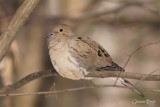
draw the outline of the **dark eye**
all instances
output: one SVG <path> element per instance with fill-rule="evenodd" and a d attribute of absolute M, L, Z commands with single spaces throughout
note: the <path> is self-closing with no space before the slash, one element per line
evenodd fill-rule
<path fill-rule="evenodd" d="M 58 31 L 63 32 L 63 29 L 62 28 Z"/>

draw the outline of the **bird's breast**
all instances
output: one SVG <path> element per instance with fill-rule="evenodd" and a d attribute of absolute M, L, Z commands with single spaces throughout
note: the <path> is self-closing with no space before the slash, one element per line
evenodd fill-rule
<path fill-rule="evenodd" d="M 84 79 L 86 74 L 87 74 L 86 69 L 79 66 L 79 63 L 75 60 L 74 56 L 73 58 L 69 52 L 69 50 L 67 44 L 63 44 L 65 45 L 61 46 L 61 48 L 57 49 L 51 47 L 49 51 L 50 57 L 53 65 L 57 72 L 62 76 L 67 78 L 76 80 L 83 79 Z"/>

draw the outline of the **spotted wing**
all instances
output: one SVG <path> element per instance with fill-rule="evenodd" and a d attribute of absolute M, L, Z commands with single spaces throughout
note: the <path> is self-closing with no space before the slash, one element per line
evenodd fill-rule
<path fill-rule="evenodd" d="M 87 69 L 91 69 L 104 70 L 110 70 L 114 71 L 121 70 L 123 69 L 120 67 L 112 61 L 112 58 L 110 56 L 102 46 L 93 40 L 87 37 L 76 37 L 72 38 L 69 42 L 68 47 L 69 47 L 69 51 L 72 57 L 74 57 L 77 62 L 78 62 L 79 66 Z"/>

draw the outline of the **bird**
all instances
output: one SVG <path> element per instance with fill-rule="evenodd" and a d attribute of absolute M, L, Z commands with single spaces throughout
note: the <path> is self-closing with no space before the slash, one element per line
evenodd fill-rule
<path fill-rule="evenodd" d="M 49 54 L 52 64 L 57 72 L 63 77 L 74 80 L 87 79 L 94 79 L 92 78 L 85 77 L 91 70 L 102 71 L 107 71 L 112 72 L 110 71 L 124 72 L 125 70 L 113 61 L 111 57 L 107 51 L 97 42 L 88 37 L 84 36 L 79 36 L 75 35 L 73 31 L 69 25 L 65 24 L 61 24 L 54 26 L 51 32 L 47 37 L 48 46 Z M 119 81 L 123 86 L 127 87 L 141 96 L 144 97 L 144 94 L 127 80 L 123 78 L 118 78 L 117 81 Z"/>

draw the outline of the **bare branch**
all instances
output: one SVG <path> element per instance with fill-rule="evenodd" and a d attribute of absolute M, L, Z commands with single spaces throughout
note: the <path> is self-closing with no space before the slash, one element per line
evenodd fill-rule
<path fill-rule="evenodd" d="M 87 77 L 91 77 L 102 78 L 111 77 L 115 77 L 119 76 L 121 78 L 125 78 L 132 79 L 141 80 L 143 77 L 143 80 L 148 81 L 160 81 L 160 75 L 154 75 L 142 74 L 127 72 L 121 72 L 121 75 L 119 75 L 119 72 L 115 71 L 92 71 L 91 73 L 87 74 Z"/>
<path fill-rule="evenodd" d="M 122 78 L 126 78 L 140 80 L 142 79 L 148 81 L 160 81 L 160 75 L 156 75 L 140 74 L 134 73 L 122 72 L 120 76 L 119 73 L 120 72 L 114 71 L 92 71 L 87 75 L 85 76 L 88 77 L 92 77 L 101 78 L 112 77 L 116 77 L 118 76 Z M 21 79 L 12 85 L 9 85 L 5 87 L 0 90 L 0 94 L 7 94 L 11 92 L 12 91 L 16 90 L 16 89 L 21 87 L 26 84 L 36 79 L 38 79 L 46 77 L 55 76 L 59 76 L 59 74 L 55 73 L 52 72 L 54 71 L 48 70 L 47 71 L 43 71 L 35 72 Z"/>
<path fill-rule="evenodd" d="M 100 88 L 111 87 L 126 88 L 128 87 L 120 86 L 116 85 L 118 86 L 110 85 L 100 85 L 102 86 L 91 87 L 93 86 L 87 87 L 81 87 L 68 89 L 56 91 L 55 90 L 53 91 L 49 91 L 45 92 L 47 91 L 43 92 L 34 92 L 30 93 L 32 92 L 24 93 L 15 93 L 11 94 L 13 93 L 7 94 L 0 94 L 0 97 L 11 96 L 19 96 L 34 95 L 42 95 L 46 94 L 44 95 L 51 94 L 56 94 L 70 92 L 83 90 L 95 88 Z"/>
<path fill-rule="evenodd" d="M 52 76 L 57 76 L 57 75 L 55 72 L 54 74 L 50 71 L 52 70 L 46 70 L 48 71 L 43 71 L 35 72 L 31 74 L 30 74 L 16 82 L 12 85 L 9 85 L 5 87 L 0 90 L 0 93 L 8 93 L 15 90 L 20 87 L 21 87 L 26 84 L 36 79 L 47 77 Z"/>
<path fill-rule="evenodd" d="M 25 0 L 23 3 L 18 9 L 13 17 L 5 31 L 4 31 L 0 37 L 0 62 L 9 48 L 11 44 L 15 37 L 16 33 L 19 29 L 25 22 L 28 17 L 37 4 L 38 4 L 39 0 Z"/>
<path fill-rule="evenodd" d="M 136 0 L 117 0 L 119 1 L 115 0 L 117 1 L 113 0 L 101 0 L 103 1 L 115 3 L 134 3 L 145 4 L 154 3 L 158 1 L 159 0 L 152 0 L 148 1 L 148 0 L 145 1 L 141 0 L 143 1 L 139 0 L 140 1 Z"/>

